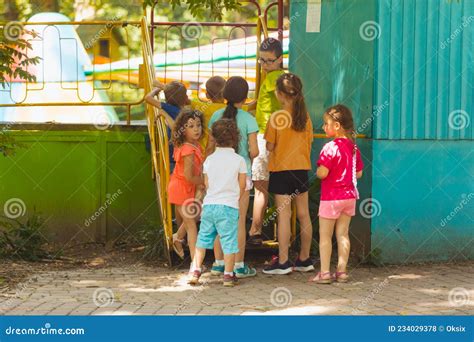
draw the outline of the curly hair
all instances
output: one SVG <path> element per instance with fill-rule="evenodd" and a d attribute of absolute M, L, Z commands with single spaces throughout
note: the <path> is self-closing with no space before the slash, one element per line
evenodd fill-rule
<path fill-rule="evenodd" d="M 238 147 L 240 140 L 240 134 L 235 120 L 229 119 L 224 118 L 214 122 L 211 128 L 211 133 L 218 147 L 230 147 L 234 148 L 235 152 L 238 153 Z"/>
<path fill-rule="evenodd" d="M 199 119 L 203 128 L 205 124 L 203 112 L 191 109 L 183 109 L 179 114 L 176 119 L 174 127 L 172 131 L 171 142 L 175 147 L 179 147 L 185 143 L 185 131 L 187 127 L 189 119 Z M 202 138 L 202 133 L 201 136 Z"/>

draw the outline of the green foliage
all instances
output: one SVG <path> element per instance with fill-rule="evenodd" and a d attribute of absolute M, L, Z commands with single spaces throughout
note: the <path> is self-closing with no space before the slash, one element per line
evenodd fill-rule
<path fill-rule="evenodd" d="M 202 17 L 206 14 L 210 15 L 213 19 L 222 20 L 224 10 L 232 11 L 240 9 L 240 4 L 238 0 L 168 0 L 171 4 L 173 9 L 183 6 L 187 6 L 192 15 L 196 17 Z M 151 6 L 157 1 L 155 0 L 144 0 L 144 7 Z"/>
<path fill-rule="evenodd" d="M 365 258 L 363 262 L 369 264 L 376 266 L 383 266 L 383 262 L 381 261 L 381 257 L 382 251 L 380 248 L 376 248 L 370 251 L 370 252 Z"/>
<path fill-rule="evenodd" d="M 43 258 L 48 257 L 48 253 L 42 248 L 47 241 L 46 241 L 40 231 L 44 228 L 44 220 L 38 213 L 34 212 L 31 216 L 27 218 L 26 222 L 22 222 L 18 220 L 0 216 L 0 256 L 11 258 L 19 258 L 24 260 L 35 261 Z"/>
<path fill-rule="evenodd" d="M 0 153 L 4 155 L 5 157 L 14 155 L 17 148 L 20 148 L 25 147 L 23 143 L 18 143 L 10 133 L 3 129 L 4 130 L 0 130 Z"/>
<path fill-rule="evenodd" d="M 41 57 L 29 57 L 28 52 L 32 47 L 29 41 L 21 37 L 26 34 L 31 36 L 33 39 L 39 37 L 36 32 L 24 29 L 19 23 L 11 23 L 0 27 L 0 83 L 4 89 L 8 78 L 18 78 L 32 82 L 36 82 L 36 77 L 28 72 L 27 68 L 31 65 L 35 65 L 39 63 Z"/>
<path fill-rule="evenodd" d="M 166 249 L 165 243 L 163 226 L 157 222 L 149 221 L 138 230 L 137 234 L 137 238 L 139 242 L 143 244 L 144 248 L 144 257 L 149 260 L 160 260 L 165 259 L 165 247 Z"/>

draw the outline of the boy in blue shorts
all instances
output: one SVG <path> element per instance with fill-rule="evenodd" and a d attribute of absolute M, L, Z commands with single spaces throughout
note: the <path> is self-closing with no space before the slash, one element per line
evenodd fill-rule
<path fill-rule="evenodd" d="M 219 235 L 224 256 L 225 265 L 223 286 L 235 286 L 236 278 L 234 273 L 235 253 L 239 253 L 238 242 L 239 198 L 245 193 L 247 169 L 246 163 L 243 157 L 236 153 L 240 139 L 240 134 L 235 121 L 231 119 L 222 119 L 215 122 L 211 128 L 211 133 L 216 143 L 216 150 L 204 162 L 203 171 L 207 192 L 203 202 L 203 208 L 193 264 L 193 274 L 189 284 L 198 286 L 203 261 L 205 257 L 206 249 L 213 249 L 215 238 Z"/>

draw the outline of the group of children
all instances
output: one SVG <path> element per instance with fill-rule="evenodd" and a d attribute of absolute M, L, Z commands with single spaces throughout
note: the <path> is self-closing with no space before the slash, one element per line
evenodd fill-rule
<path fill-rule="evenodd" d="M 312 229 L 308 201 L 310 159 L 313 136 L 313 127 L 304 100 L 302 83 L 299 76 L 282 71 L 283 50 L 279 41 L 270 37 L 261 43 L 259 61 L 266 76 L 261 86 L 257 100 L 246 105 L 249 87 L 245 78 L 235 76 L 226 80 L 220 77 L 212 77 L 206 84 L 206 95 L 211 102 L 189 101 L 184 84 L 173 82 L 164 86 L 157 83 L 155 89 L 144 98 L 148 103 L 160 107 L 167 123 L 172 144 L 172 172 L 168 189 L 169 202 L 175 205 L 176 219 L 179 229 L 173 236 L 173 249 L 183 258 L 183 241 L 186 234 L 192 260 L 189 284 L 199 284 L 206 249 L 214 249 L 215 260 L 211 269 L 212 275 L 223 275 L 224 286 L 234 286 L 237 279 L 255 276 L 257 271 L 244 262 L 246 243 L 262 244 L 261 230 L 269 193 L 273 193 L 278 214 L 278 230 L 279 256 L 263 269 L 264 274 L 287 274 L 293 271 L 307 272 L 315 270 L 310 255 Z M 344 282 L 348 280 L 347 265 L 350 250 L 349 227 L 351 217 L 355 215 L 355 203 L 358 198 L 357 179 L 361 177 L 363 165 L 355 140 L 354 126 L 351 111 L 343 105 L 336 105 L 325 111 L 323 128 L 327 136 L 334 139 L 323 147 L 318 161 L 316 174 L 322 181 L 319 213 L 321 269 L 311 280 L 318 283 Z M 296 203 L 296 213 L 300 228 L 301 248 L 297 259 L 293 264 L 288 255 L 291 231 L 291 201 Z M 330 261 L 334 231 L 338 242 L 338 263 L 336 272 L 330 273 Z M 251 188 L 254 192 L 253 218 L 247 241 L 246 221 Z M 189 207 L 197 204 L 202 204 L 199 232 L 197 228 L 198 214 L 189 215 Z M 161 103 L 154 97 L 164 89 L 166 103 Z M 248 112 L 255 110 L 255 117 Z"/>

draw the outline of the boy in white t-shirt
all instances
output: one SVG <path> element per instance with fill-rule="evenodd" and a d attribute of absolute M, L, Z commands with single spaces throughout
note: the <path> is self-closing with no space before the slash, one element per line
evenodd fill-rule
<path fill-rule="evenodd" d="M 222 119 L 215 122 L 211 128 L 211 133 L 216 143 L 217 149 L 205 160 L 203 170 L 207 192 L 203 202 L 203 209 L 201 217 L 201 222 L 193 264 L 194 273 L 189 283 L 193 285 L 198 285 L 201 274 L 201 267 L 205 257 L 206 249 L 213 249 L 215 239 L 219 234 L 224 256 L 225 268 L 223 286 L 234 286 L 236 281 L 234 271 L 235 253 L 239 252 L 237 239 L 238 235 L 239 203 L 240 196 L 245 192 L 247 168 L 245 160 L 237 152 L 240 139 L 239 131 L 235 121 L 231 119 Z"/>

